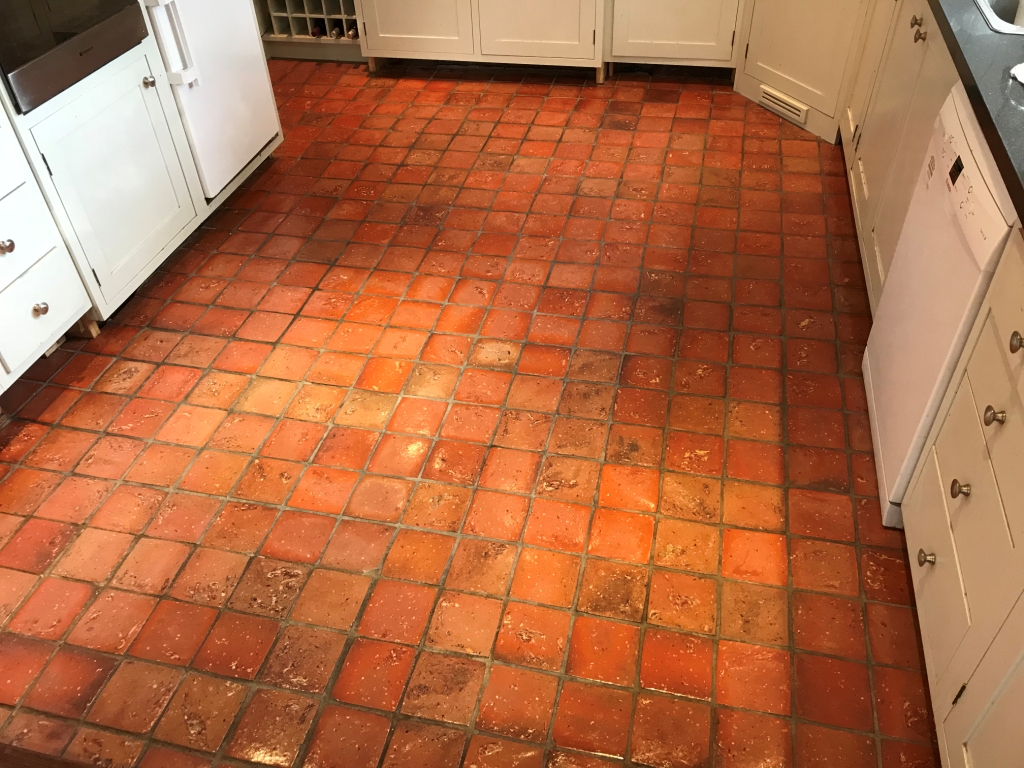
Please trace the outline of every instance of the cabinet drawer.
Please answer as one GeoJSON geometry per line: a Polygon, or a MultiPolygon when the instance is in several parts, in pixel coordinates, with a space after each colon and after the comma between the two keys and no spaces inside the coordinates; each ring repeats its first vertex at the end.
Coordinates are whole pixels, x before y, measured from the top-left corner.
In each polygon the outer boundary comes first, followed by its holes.
{"type": "Polygon", "coordinates": [[[0,170],[0,198],[2,198],[26,181],[28,177],[28,166],[19,142],[1,107],[0,108],[0,170]]]}
{"type": "Polygon", "coordinates": [[[936,680],[942,677],[970,626],[970,615],[946,504],[946,493],[939,475],[938,467],[933,448],[925,452],[924,466],[918,481],[903,503],[903,514],[915,592],[930,669],[936,680]],[[918,565],[917,559],[919,551],[936,558],[933,564],[918,565]]]}
{"type": "Polygon", "coordinates": [[[0,360],[8,371],[19,369],[22,365],[40,355],[89,308],[90,304],[85,288],[67,250],[61,245],[50,252],[0,294],[0,328],[4,329],[0,337],[0,360]],[[45,315],[35,308],[45,304],[47,308],[45,315]]]}
{"type": "Polygon", "coordinates": [[[1024,399],[1024,349],[1013,354],[1010,346],[1011,338],[1015,332],[1024,335],[1024,241],[1019,231],[1011,233],[1008,243],[995,274],[987,296],[995,322],[999,341],[998,345],[1001,355],[1005,357],[1012,381],[1018,390],[1020,398],[1024,399]]]}
{"type": "Polygon", "coordinates": [[[44,199],[34,183],[22,185],[0,201],[0,250],[5,243],[13,243],[14,250],[5,254],[0,251],[0,292],[37,261],[61,242],[61,238],[44,199]]]}
{"type": "Polygon", "coordinates": [[[1024,471],[1024,408],[1014,385],[1007,356],[1001,345],[1000,333],[990,312],[983,320],[982,330],[968,364],[968,374],[974,396],[975,410],[983,426],[984,434],[1012,540],[1018,547],[1024,545],[1024,471]]]}

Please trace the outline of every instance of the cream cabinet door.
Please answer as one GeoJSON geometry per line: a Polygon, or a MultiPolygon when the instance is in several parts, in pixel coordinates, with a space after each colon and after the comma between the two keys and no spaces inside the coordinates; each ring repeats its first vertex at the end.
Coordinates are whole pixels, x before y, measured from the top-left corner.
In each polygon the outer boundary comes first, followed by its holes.
{"type": "Polygon", "coordinates": [[[365,27],[364,42],[368,51],[426,53],[472,54],[474,50],[472,22],[471,0],[362,0],[362,17],[365,27]]]}
{"type": "Polygon", "coordinates": [[[53,184],[106,300],[113,300],[196,215],[147,56],[143,55],[32,128],[30,133],[51,172],[53,184]]]}
{"type": "Polygon", "coordinates": [[[863,0],[756,0],[752,17],[749,44],[744,69],[745,73],[830,117],[835,117],[839,98],[863,0]]]}
{"type": "Polygon", "coordinates": [[[619,57],[664,58],[725,61],[732,58],[739,0],[690,0],[683,2],[676,0],[616,0],[615,5],[612,55],[619,57]]]}
{"type": "MultiPolygon", "coordinates": [[[[844,144],[850,145],[855,141],[875,83],[886,43],[889,39],[893,21],[901,0],[873,0],[864,35],[864,41],[852,91],[842,114],[841,128],[844,144]]],[[[847,159],[848,163],[852,163],[856,155],[849,151],[847,159]]]]}
{"type": "Polygon", "coordinates": [[[480,52],[484,55],[571,59],[592,61],[596,59],[597,43],[596,38],[597,0],[479,0],[480,52]]]}

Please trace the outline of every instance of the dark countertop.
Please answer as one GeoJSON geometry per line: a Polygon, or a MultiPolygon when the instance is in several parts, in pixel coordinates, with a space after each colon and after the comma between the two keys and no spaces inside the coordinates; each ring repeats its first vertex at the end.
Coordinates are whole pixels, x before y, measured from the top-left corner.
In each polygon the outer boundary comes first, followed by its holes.
{"type": "Polygon", "coordinates": [[[967,93],[1018,214],[1024,216],[1024,86],[1009,76],[1010,69],[1024,61],[1024,36],[995,33],[988,25],[975,0],[929,0],[967,93]]]}

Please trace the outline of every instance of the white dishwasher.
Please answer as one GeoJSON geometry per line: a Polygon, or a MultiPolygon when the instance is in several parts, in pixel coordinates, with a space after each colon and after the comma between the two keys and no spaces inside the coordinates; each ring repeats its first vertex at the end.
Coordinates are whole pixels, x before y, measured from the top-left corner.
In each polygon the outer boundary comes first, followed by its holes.
{"type": "Polygon", "coordinates": [[[961,83],[957,83],[940,112],[872,327],[863,360],[863,368],[884,524],[902,526],[901,503],[986,291],[1017,217],[961,83]]]}

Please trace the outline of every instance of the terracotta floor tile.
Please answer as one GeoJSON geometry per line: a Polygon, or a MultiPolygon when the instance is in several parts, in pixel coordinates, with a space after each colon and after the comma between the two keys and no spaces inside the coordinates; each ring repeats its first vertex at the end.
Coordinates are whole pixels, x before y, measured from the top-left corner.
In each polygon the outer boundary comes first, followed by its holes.
{"type": "Polygon", "coordinates": [[[394,62],[374,81],[360,64],[270,60],[286,143],[187,244],[169,257],[92,341],[71,340],[0,395],[0,407],[17,417],[0,430],[0,708],[0,740],[117,768],[208,768],[219,760],[325,768],[536,768],[825,766],[937,766],[903,534],[882,527],[860,362],[871,323],[840,150],[737,95],[719,75],[631,68],[598,88],[554,70],[451,70],[394,62]]]}

